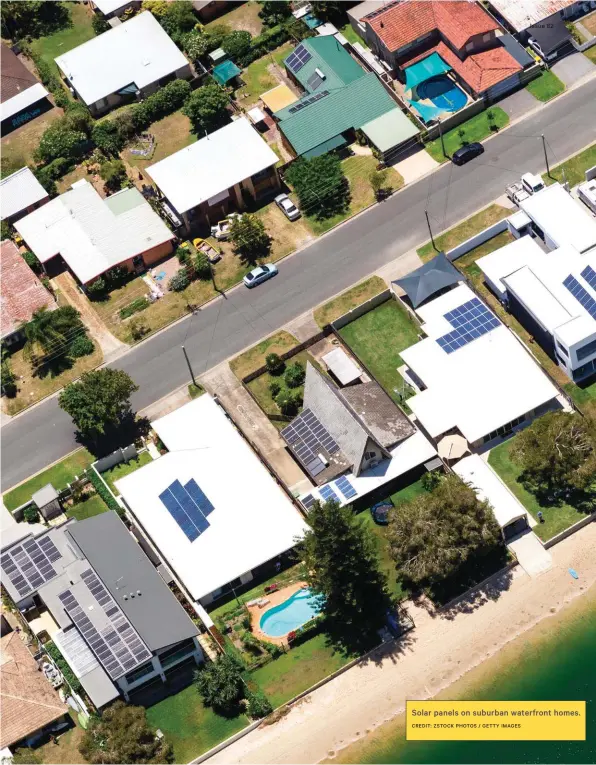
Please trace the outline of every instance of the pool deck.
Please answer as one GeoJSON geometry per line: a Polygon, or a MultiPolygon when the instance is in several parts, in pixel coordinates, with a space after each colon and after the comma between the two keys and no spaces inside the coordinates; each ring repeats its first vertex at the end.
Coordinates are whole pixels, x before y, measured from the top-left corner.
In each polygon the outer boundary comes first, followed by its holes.
{"type": "Polygon", "coordinates": [[[270,609],[281,604],[301,589],[307,586],[307,582],[297,582],[271,594],[263,595],[269,602],[261,608],[258,606],[247,606],[251,619],[251,629],[253,634],[259,639],[278,645],[287,645],[287,636],[273,637],[266,634],[260,629],[260,620],[263,614],[270,609]]]}

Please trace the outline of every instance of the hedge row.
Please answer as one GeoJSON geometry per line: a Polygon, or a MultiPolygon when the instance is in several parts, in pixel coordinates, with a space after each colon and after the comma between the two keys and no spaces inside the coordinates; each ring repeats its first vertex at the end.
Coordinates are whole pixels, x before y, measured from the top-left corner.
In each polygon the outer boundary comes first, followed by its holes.
{"type": "Polygon", "coordinates": [[[102,480],[97,474],[94,469],[90,468],[87,472],[89,478],[97,493],[100,497],[110,509],[118,513],[119,517],[124,517],[125,514],[122,508],[115,499],[102,480]]]}
{"type": "Polygon", "coordinates": [[[44,649],[46,652],[53,660],[58,667],[60,671],[75,693],[80,694],[83,692],[83,688],[80,682],[73,672],[56,645],[51,641],[44,644],[44,649]]]}
{"type": "MultiPolygon", "coordinates": [[[[315,34],[299,21],[299,24],[291,23],[287,25],[278,25],[266,30],[260,35],[251,40],[250,47],[246,53],[240,55],[235,59],[235,63],[240,67],[245,68],[251,63],[267,54],[267,53],[276,49],[289,40],[295,39],[296,35],[300,39],[304,39],[315,34]]],[[[221,46],[225,49],[225,38],[221,46]]]]}
{"type": "Polygon", "coordinates": [[[23,52],[34,61],[39,77],[43,85],[52,93],[55,102],[58,107],[65,109],[70,102],[70,100],[62,85],[59,77],[53,66],[35,53],[28,44],[22,42],[21,47],[23,52]]]}

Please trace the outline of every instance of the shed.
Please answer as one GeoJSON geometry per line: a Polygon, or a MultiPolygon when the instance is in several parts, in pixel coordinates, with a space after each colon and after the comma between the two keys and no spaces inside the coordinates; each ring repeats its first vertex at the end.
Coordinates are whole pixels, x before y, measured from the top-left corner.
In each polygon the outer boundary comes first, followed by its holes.
{"type": "Polygon", "coordinates": [[[58,498],[58,494],[51,483],[48,483],[32,495],[32,500],[45,520],[50,520],[63,512],[58,498]]]}
{"type": "Polygon", "coordinates": [[[213,78],[222,86],[235,78],[241,74],[241,70],[231,60],[226,60],[214,67],[212,74],[213,78]]]}
{"type": "Polygon", "coordinates": [[[214,64],[223,60],[227,57],[227,53],[220,47],[209,53],[209,57],[214,64]]]}
{"type": "Polygon", "coordinates": [[[254,107],[247,112],[248,116],[252,123],[256,125],[262,122],[266,119],[266,115],[259,107],[254,107]]]}
{"type": "Polygon", "coordinates": [[[414,308],[418,308],[423,302],[449,287],[457,284],[462,280],[462,276],[441,251],[437,256],[406,276],[393,282],[403,289],[414,308]]]}
{"type": "Polygon", "coordinates": [[[342,348],[337,348],[322,357],[322,360],[329,370],[342,386],[347,386],[359,379],[362,374],[362,370],[348,355],[342,348]]]}

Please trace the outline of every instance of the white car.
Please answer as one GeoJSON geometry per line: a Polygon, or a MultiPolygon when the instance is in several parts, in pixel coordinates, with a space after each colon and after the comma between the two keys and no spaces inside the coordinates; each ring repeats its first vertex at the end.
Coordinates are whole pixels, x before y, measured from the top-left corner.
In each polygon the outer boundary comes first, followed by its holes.
{"type": "Polygon", "coordinates": [[[287,194],[283,193],[275,197],[274,201],[290,221],[294,221],[301,217],[300,211],[292,201],[287,194]]]}
{"type": "Polygon", "coordinates": [[[257,267],[248,273],[243,279],[244,283],[248,288],[252,288],[274,276],[279,272],[276,266],[272,264],[265,264],[265,265],[257,267]]]}

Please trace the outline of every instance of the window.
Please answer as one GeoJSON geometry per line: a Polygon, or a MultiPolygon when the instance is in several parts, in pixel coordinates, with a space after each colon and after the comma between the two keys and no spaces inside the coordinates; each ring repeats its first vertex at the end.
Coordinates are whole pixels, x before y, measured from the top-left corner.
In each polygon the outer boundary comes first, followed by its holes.
{"type": "Polygon", "coordinates": [[[126,675],[125,678],[128,684],[131,684],[143,677],[155,671],[151,660],[126,675]]]}
{"type": "Polygon", "coordinates": [[[364,453],[364,457],[366,460],[370,460],[375,458],[376,456],[376,452],[372,451],[368,451],[364,453]]]}
{"type": "Polygon", "coordinates": [[[594,340],[577,349],[577,357],[580,361],[586,358],[595,352],[596,352],[596,340],[594,340]]]}
{"type": "Polygon", "coordinates": [[[180,642],[158,654],[160,662],[163,664],[164,660],[174,655],[182,655],[187,652],[194,651],[195,649],[195,645],[192,638],[180,642]]]}
{"type": "Polygon", "coordinates": [[[504,425],[493,431],[487,435],[483,438],[483,442],[486,443],[498,437],[503,437],[508,434],[518,425],[522,423],[526,419],[525,415],[517,418],[504,425]]]}
{"type": "Polygon", "coordinates": [[[566,357],[570,356],[569,355],[567,349],[557,340],[556,342],[557,350],[560,350],[562,354],[566,357]]]}

